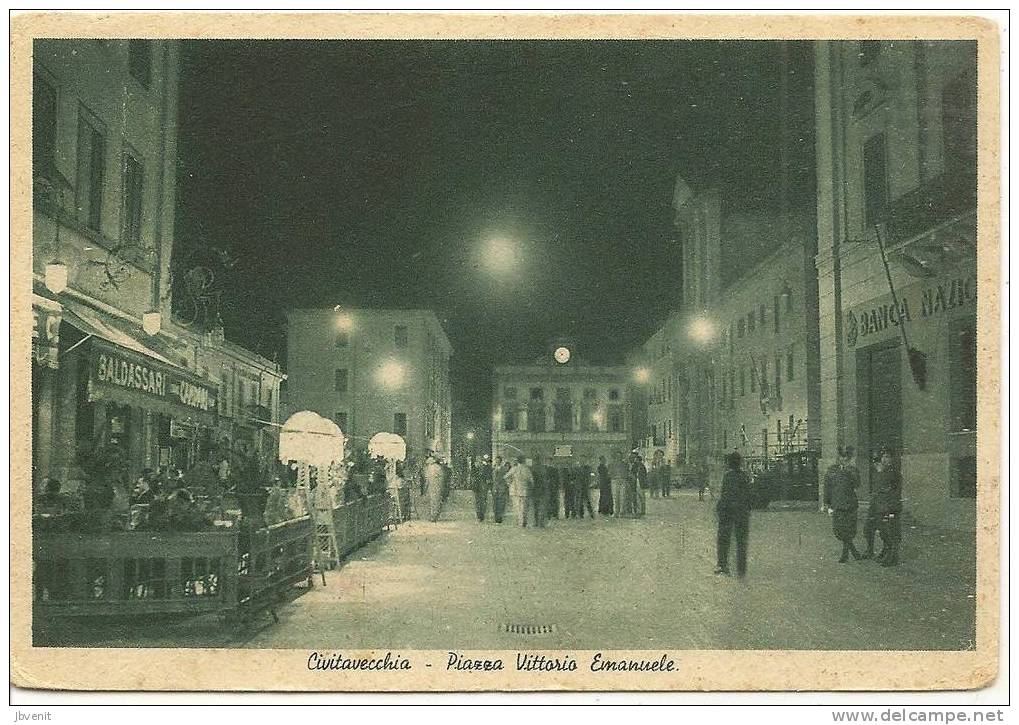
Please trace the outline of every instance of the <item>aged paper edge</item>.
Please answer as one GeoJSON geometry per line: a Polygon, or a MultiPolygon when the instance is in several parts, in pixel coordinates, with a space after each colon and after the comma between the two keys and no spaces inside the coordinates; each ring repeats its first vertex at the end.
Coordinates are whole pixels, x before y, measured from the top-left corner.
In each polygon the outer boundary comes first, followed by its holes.
{"type": "MultiPolygon", "coordinates": [[[[985,687],[997,678],[999,657],[1000,396],[1000,270],[999,29],[986,18],[907,15],[715,15],[383,13],[328,14],[66,13],[14,14],[11,24],[11,429],[10,564],[11,586],[11,681],[19,687],[74,690],[178,690],[404,692],[446,691],[953,690],[985,687]],[[446,672],[446,651],[398,651],[415,664],[410,673],[309,672],[307,650],[139,649],[34,648],[31,643],[31,496],[14,494],[30,487],[30,421],[31,231],[30,98],[33,37],[71,37],[385,39],[969,39],[978,40],[979,138],[978,271],[981,293],[978,299],[978,406],[977,591],[976,650],[958,652],[694,651],[612,651],[614,657],[668,654],[677,661],[678,672],[665,674],[591,673],[586,666],[592,652],[569,651],[581,666],[574,672],[446,672]]],[[[474,657],[500,656],[512,663],[515,652],[462,651],[474,657]]],[[[344,651],[345,656],[369,656],[371,651],[344,651]]]]}

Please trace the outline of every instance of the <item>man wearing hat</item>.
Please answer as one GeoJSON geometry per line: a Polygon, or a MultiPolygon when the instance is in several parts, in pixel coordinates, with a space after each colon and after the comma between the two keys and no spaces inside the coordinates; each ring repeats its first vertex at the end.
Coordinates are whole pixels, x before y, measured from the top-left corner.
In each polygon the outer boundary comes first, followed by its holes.
{"type": "Polygon", "coordinates": [[[876,530],[881,536],[883,548],[876,560],[884,567],[896,566],[899,562],[899,552],[901,536],[902,488],[901,476],[894,452],[889,447],[883,447],[880,452],[871,479],[871,498],[865,530],[867,550],[863,558],[873,558],[874,534],[876,530]]]}
{"type": "Polygon", "coordinates": [[[854,449],[850,446],[840,449],[837,462],[829,468],[825,475],[825,504],[832,519],[833,531],[837,539],[842,542],[843,546],[839,563],[846,563],[850,555],[857,561],[860,557],[853,541],[857,532],[858,500],[856,491],[860,482],[859,474],[853,463],[854,449]]]}
{"type": "Polygon", "coordinates": [[[742,469],[742,458],[738,452],[733,451],[725,457],[726,470],[723,475],[720,494],[716,507],[718,521],[717,542],[717,561],[716,574],[729,574],[729,550],[732,537],[735,533],[737,551],[736,560],[737,576],[743,578],[746,572],[751,498],[750,479],[742,469]]]}

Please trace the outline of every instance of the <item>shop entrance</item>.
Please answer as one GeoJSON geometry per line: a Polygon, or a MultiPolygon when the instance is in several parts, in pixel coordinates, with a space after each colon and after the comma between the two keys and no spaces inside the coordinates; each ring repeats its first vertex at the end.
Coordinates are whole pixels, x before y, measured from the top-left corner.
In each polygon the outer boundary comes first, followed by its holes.
{"type": "Polygon", "coordinates": [[[901,345],[898,339],[857,350],[857,381],[858,427],[860,443],[859,460],[862,469],[873,453],[886,446],[901,453],[903,438],[901,356],[901,345]]]}

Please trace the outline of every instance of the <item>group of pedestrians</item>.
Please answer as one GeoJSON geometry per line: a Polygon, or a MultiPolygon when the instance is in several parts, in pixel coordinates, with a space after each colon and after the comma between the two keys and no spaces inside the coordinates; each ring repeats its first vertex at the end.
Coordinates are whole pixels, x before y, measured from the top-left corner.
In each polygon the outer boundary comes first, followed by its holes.
{"type": "Polygon", "coordinates": [[[483,522],[488,514],[488,503],[490,497],[492,518],[497,523],[501,523],[510,504],[520,526],[544,527],[550,519],[595,518],[592,490],[597,490],[597,512],[604,517],[638,517],[646,514],[645,490],[651,485],[652,497],[671,491],[668,481],[670,473],[663,457],[655,457],[650,473],[639,454],[633,453],[628,460],[617,450],[610,465],[603,455],[594,469],[584,461],[580,460],[564,465],[551,458],[544,460],[538,455],[529,461],[522,456],[512,461],[504,461],[498,455],[492,463],[487,456],[474,460],[470,476],[477,520],[483,522]]]}
{"type": "Polygon", "coordinates": [[[840,449],[838,460],[825,474],[825,505],[832,518],[833,534],[843,544],[839,563],[846,563],[851,555],[854,560],[874,559],[884,567],[898,566],[901,537],[902,485],[900,470],[892,450],[884,448],[879,452],[872,468],[871,494],[864,526],[865,552],[861,555],[855,547],[858,524],[859,499],[856,492],[860,484],[860,474],[854,463],[854,449],[849,446],[840,449]],[[875,558],[874,550],[876,534],[880,536],[882,548],[875,558]]]}
{"type": "MultiPolygon", "coordinates": [[[[837,462],[827,470],[824,481],[824,504],[832,520],[833,533],[842,545],[839,563],[847,563],[851,556],[854,560],[874,559],[884,567],[897,566],[900,560],[902,497],[902,480],[899,466],[893,450],[882,447],[873,463],[870,499],[864,525],[865,552],[861,554],[854,545],[858,527],[860,474],[854,463],[854,449],[848,446],[840,449],[837,462]],[[875,556],[875,536],[880,536],[882,550],[875,556]]],[[[726,469],[722,477],[720,495],[716,505],[717,523],[717,557],[716,574],[729,574],[729,555],[732,539],[736,542],[736,574],[742,578],[746,574],[752,492],[750,476],[743,470],[741,454],[734,451],[725,457],[726,469]]]]}

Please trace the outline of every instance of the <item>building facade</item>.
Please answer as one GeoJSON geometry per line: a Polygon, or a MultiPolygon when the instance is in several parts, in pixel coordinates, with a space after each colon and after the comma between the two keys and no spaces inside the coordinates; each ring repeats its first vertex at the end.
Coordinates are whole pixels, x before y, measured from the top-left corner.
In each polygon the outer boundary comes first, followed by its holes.
{"type": "Polygon", "coordinates": [[[633,356],[640,380],[634,395],[645,414],[636,418],[641,429],[636,437],[646,458],[661,449],[679,476],[701,476],[719,466],[723,454],[738,449],[743,455],[772,458],[787,452],[817,449],[818,388],[817,291],[814,264],[815,243],[808,221],[779,214],[726,214],[722,196],[715,190],[696,192],[678,179],[673,203],[678,239],[683,248],[683,303],[633,356]],[[771,250],[749,269],[740,269],[751,243],[757,249],[771,250]]]}
{"type": "Polygon", "coordinates": [[[434,451],[447,460],[451,454],[452,425],[450,375],[451,345],[435,313],[425,310],[348,309],[294,309],[287,313],[287,414],[309,409],[336,422],[354,447],[365,447],[369,439],[378,432],[393,432],[405,437],[411,457],[434,451]]]}
{"type": "Polygon", "coordinates": [[[722,292],[712,316],[721,322],[720,347],[713,350],[712,380],[715,400],[714,451],[721,452],[736,450],[746,457],[770,458],[787,453],[819,449],[818,406],[817,295],[812,274],[812,246],[802,237],[791,239],[722,292]]]}
{"type": "MultiPolygon", "coordinates": [[[[33,63],[33,296],[32,435],[33,477],[80,478],[82,471],[116,468],[119,476],[133,478],[144,468],[187,468],[218,439],[220,396],[219,373],[201,361],[202,350],[231,347],[175,323],[171,314],[170,259],[174,244],[177,156],[178,44],[172,40],[35,40],[33,63]]],[[[277,366],[244,350],[242,367],[265,372],[265,391],[278,390],[281,374],[277,366]]]]}
{"type": "Polygon", "coordinates": [[[819,248],[816,260],[820,293],[822,451],[827,465],[840,445],[854,445],[859,452],[865,490],[870,485],[867,458],[885,446],[901,454],[906,509],[920,520],[965,528],[975,525],[976,468],[976,294],[976,43],[927,41],[817,42],[815,60],[819,248]]]}
{"type": "Polygon", "coordinates": [[[492,454],[507,460],[519,457],[581,462],[595,466],[600,455],[609,459],[616,450],[622,453],[630,451],[630,383],[633,370],[627,366],[595,366],[579,361],[566,343],[553,346],[548,353],[530,365],[503,365],[495,367],[493,379],[493,415],[492,454]]]}

